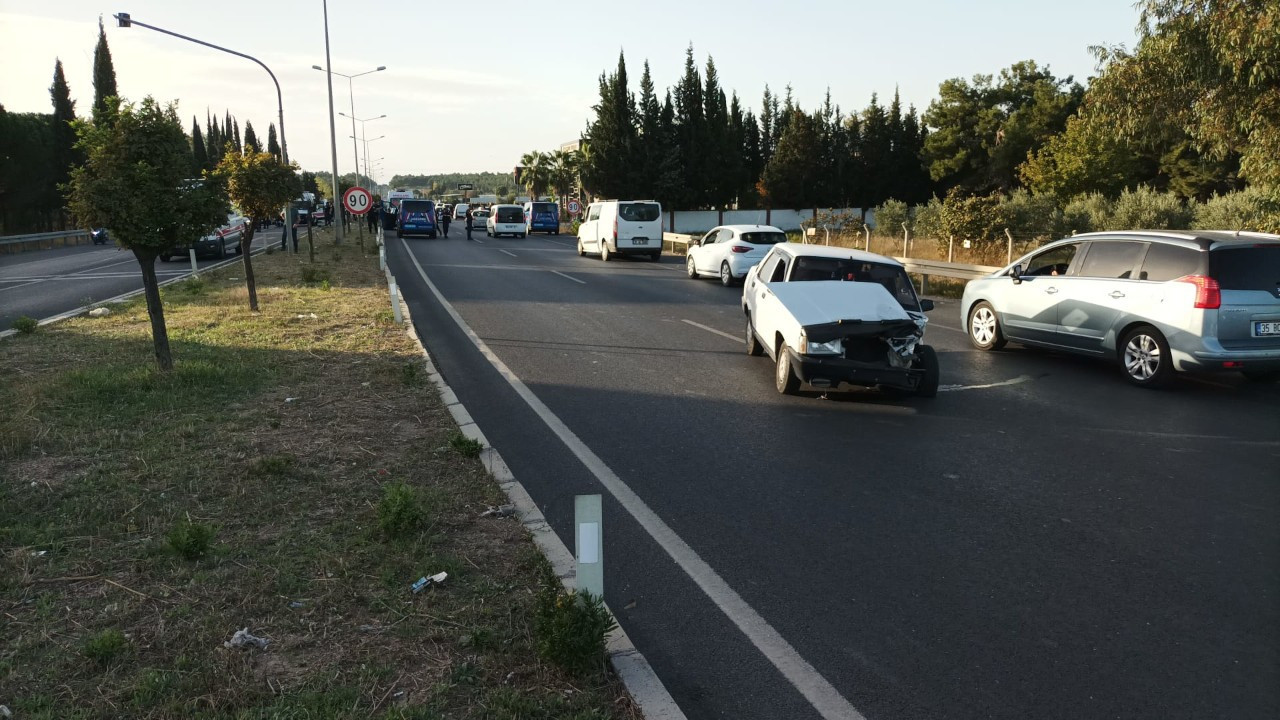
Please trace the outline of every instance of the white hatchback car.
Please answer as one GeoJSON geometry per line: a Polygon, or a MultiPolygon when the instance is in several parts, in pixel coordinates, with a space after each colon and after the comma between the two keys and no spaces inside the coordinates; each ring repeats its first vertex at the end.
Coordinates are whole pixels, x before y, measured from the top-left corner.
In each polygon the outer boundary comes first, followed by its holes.
{"type": "Polygon", "coordinates": [[[692,241],[687,252],[686,266],[688,277],[695,279],[705,276],[718,276],[722,284],[727,287],[746,276],[749,270],[763,259],[772,246],[787,241],[785,233],[776,227],[760,225],[728,225],[714,228],[703,236],[692,241]]]}
{"type": "Polygon", "coordinates": [[[493,206],[486,221],[486,231],[489,236],[496,237],[506,234],[523,238],[526,234],[526,229],[524,212],[522,206],[501,204],[493,206]]]}

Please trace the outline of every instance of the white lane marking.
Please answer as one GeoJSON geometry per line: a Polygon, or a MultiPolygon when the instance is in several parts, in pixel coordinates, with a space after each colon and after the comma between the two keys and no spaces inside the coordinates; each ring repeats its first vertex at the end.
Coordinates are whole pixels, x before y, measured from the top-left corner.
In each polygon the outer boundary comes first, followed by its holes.
{"type": "Polygon", "coordinates": [[[580,284],[586,284],[586,282],[561,272],[555,270],[551,270],[552,273],[560,276],[580,284]]]}
{"type": "Polygon", "coordinates": [[[11,287],[0,288],[0,293],[7,290],[14,289],[24,287],[32,284],[36,284],[43,281],[39,280],[31,280],[33,281],[24,282],[20,284],[9,286],[11,287]]]}
{"type": "MultiPolygon", "coordinates": [[[[57,280],[95,280],[104,279],[137,278],[141,277],[140,272],[117,272],[88,275],[78,274],[35,276],[25,276],[0,279],[0,283],[11,282],[39,282],[57,280]]],[[[187,271],[166,270],[156,270],[157,276],[182,274],[187,271]]]]}
{"type": "Polygon", "coordinates": [[[546,242],[552,243],[558,245],[569,247],[576,247],[576,241],[572,243],[554,240],[544,237],[539,238],[540,239],[546,242]]]}
{"type": "Polygon", "coordinates": [[[949,392],[991,388],[998,387],[1015,385],[1030,381],[1032,377],[1028,375],[1023,375],[1012,379],[1004,381],[986,384],[972,385],[943,385],[938,388],[938,392],[949,392]]]}
{"type": "Polygon", "coordinates": [[[716,329],[687,319],[682,319],[682,322],[715,334],[736,342],[740,342],[743,340],[737,336],[716,329]]]}
{"type": "Polygon", "coordinates": [[[823,718],[865,719],[849,702],[679,536],[666,523],[506,366],[466,323],[429,278],[405,242],[404,247],[422,279],[436,299],[473,344],[515,391],[624,508],[654,539],[752,643],[809,702],[823,718]]]}
{"type": "Polygon", "coordinates": [[[500,248],[496,248],[500,251],[512,257],[518,257],[516,254],[509,251],[505,249],[500,248]]]}
{"type": "Polygon", "coordinates": [[[485,244],[485,242],[484,241],[477,238],[468,238],[472,241],[479,244],[485,244]]]}

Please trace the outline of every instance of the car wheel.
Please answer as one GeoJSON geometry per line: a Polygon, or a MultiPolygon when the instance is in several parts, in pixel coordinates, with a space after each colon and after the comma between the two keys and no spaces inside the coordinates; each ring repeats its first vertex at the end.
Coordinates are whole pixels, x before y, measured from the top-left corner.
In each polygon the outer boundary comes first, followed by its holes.
{"type": "Polygon", "coordinates": [[[968,334],[972,344],[978,349],[987,351],[1002,349],[1006,343],[999,321],[993,307],[987,301],[981,301],[974,306],[970,313],[968,325],[968,334]]]}
{"type": "Polygon", "coordinates": [[[924,375],[916,389],[916,395],[928,398],[936,397],[938,391],[940,375],[940,369],[937,354],[934,348],[928,345],[919,345],[917,349],[916,358],[912,366],[924,370],[924,375]]]}
{"type": "Polygon", "coordinates": [[[650,259],[655,262],[660,262],[662,254],[660,250],[654,252],[650,254],[650,259]]]}
{"type": "Polygon", "coordinates": [[[688,256],[686,262],[686,269],[688,277],[692,279],[698,279],[698,275],[694,258],[692,256],[688,256]]]}
{"type": "Polygon", "coordinates": [[[609,261],[610,257],[610,253],[608,245],[606,241],[602,240],[600,242],[600,259],[605,262],[609,261]]]}
{"type": "Polygon", "coordinates": [[[581,240],[580,237],[577,242],[577,253],[579,257],[583,257],[586,253],[581,240]]]}
{"type": "Polygon", "coordinates": [[[789,346],[784,343],[778,349],[775,374],[775,386],[778,392],[785,395],[790,395],[797,392],[801,384],[799,379],[795,374],[791,365],[789,346]]]}
{"type": "Polygon", "coordinates": [[[727,262],[722,262],[719,276],[722,286],[729,287],[733,285],[733,275],[727,262]]]}
{"type": "Polygon", "coordinates": [[[1150,326],[1139,326],[1126,333],[1120,345],[1120,361],[1126,377],[1132,383],[1141,387],[1155,388],[1166,385],[1172,377],[1173,372],[1171,355],[1167,341],[1156,329],[1150,326]]]}
{"type": "Polygon", "coordinates": [[[1268,383],[1280,380],[1280,370],[1245,370],[1241,372],[1245,378],[1253,382],[1268,383]]]}
{"type": "Polygon", "coordinates": [[[753,324],[749,315],[745,319],[745,331],[746,349],[748,355],[757,357],[763,355],[764,349],[756,335],[753,324]]]}

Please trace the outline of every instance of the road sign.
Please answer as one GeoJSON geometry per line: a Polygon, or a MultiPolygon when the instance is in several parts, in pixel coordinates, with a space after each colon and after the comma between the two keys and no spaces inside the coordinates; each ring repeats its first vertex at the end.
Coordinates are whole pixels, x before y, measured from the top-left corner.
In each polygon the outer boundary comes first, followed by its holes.
{"type": "Polygon", "coordinates": [[[360,187],[351,187],[343,195],[342,201],[344,208],[353,214],[358,215],[366,214],[371,208],[372,204],[372,197],[368,190],[360,187]]]}
{"type": "Polygon", "coordinates": [[[570,214],[575,215],[579,214],[581,211],[581,207],[579,201],[575,199],[570,199],[567,204],[567,210],[570,214]]]}
{"type": "Polygon", "coordinates": [[[460,183],[457,189],[460,191],[468,191],[474,189],[473,184],[469,183],[460,183]]]}

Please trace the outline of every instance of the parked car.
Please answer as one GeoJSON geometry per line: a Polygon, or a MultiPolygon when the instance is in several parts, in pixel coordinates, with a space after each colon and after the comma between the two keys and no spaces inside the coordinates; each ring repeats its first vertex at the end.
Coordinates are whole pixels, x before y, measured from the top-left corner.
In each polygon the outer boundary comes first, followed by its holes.
{"type": "Polygon", "coordinates": [[[397,222],[399,237],[406,237],[417,235],[424,235],[432,239],[438,237],[436,207],[434,201],[419,199],[404,199],[399,202],[398,218],[397,222]]]}
{"type": "Polygon", "coordinates": [[[109,235],[106,228],[92,228],[90,233],[93,244],[99,244],[106,245],[109,241],[109,235]]]}
{"type": "Polygon", "coordinates": [[[559,235],[560,219],[560,213],[558,204],[553,202],[526,202],[523,206],[527,233],[542,232],[555,235],[559,235]]]}
{"type": "Polygon", "coordinates": [[[496,237],[506,234],[523,238],[526,234],[526,227],[523,209],[517,205],[498,204],[492,208],[486,220],[486,231],[489,236],[496,237]]]}
{"type": "Polygon", "coordinates": [[[718,276],[724,286],[730,286],[734,281],[743,279],[751,268],[762,260],[773,245],[787,241],[785,233],[776,227],[759,225],[731,225],[714,228],[703,236],[692,241],[687,251],[686,268],[689,277],[695,279],[705,276],[718,276]]]}
{"type": "Polygon", "coordinates": [[[228,215],[227,222],[212,232],[196,240],[194,244],[187,244],[176,246],[166,253],[161,255],[161,259],[166,261],[188,257],[190,250],[194,247],[197,257],[211,255],[220,259],[226,258],[228,249],[233,249],[237,255],[243,252],[242,241],[247,228],[248,220],[239,214],[233,213],[228,215]]]}
{"type": "Polygon", "coordinates": [[[1010,341],[1109,359],[1117,363],[1130,383],[1145,387],[1163,386],[1179,371],[1238,371],[1254,381],[1280,380],[1280,235],[1222,231],[1126,231],[1085,234],[1051,243],[991,275],[967,283],[961,305],[961,319],[975,348],[996,351],[1010,341]]]}
{"type": "Polygon", "coordinates": [[[922,342],[932,301],[919,299],[904,267],[892,258],[852,249],[779,242],[746,274],[742,297],[747,351],[752,356],[769,355],[775,362],[775,388],[782,394],[793,394],[805,383],[818,388],[838,389],[842,385],[867,386],[931,397],[937,394],[940,370],[935,350],[922,342]]]}
{"type": "Polygon", "coordinates": [[[660,260],[662,249],[661,205],[654,200],[626,201],[610,200],[589,204],[585,219],[579,227],[577,249],[580,256],[590,252],[598,253],[601,259],[607,262],[612,254],[644,254],[656,261],[660,260]]]}

